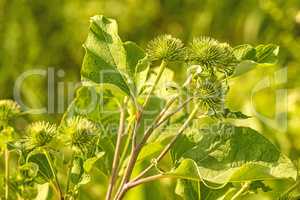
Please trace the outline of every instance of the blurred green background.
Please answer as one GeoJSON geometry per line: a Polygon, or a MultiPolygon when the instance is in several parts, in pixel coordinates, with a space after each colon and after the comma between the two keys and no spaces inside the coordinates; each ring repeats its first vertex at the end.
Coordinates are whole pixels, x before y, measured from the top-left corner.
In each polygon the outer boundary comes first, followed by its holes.
{"type": "MultiPolygon", "coordinates": [[[[88,33],[89,18],[94,15],[99,14],[114,18],[118,21],[120,35],[124,41],[131,40],[144,47],[147,41],[159,34],[168,33],[180,38],[187,42],[194,36],[207,35],[234,45],[249,43],[254,45],[262,43],[274,43],[280,45],[280,60],[277,66],[271,67],[262,67],[252,71],[233,81],[228,101],[231,108],[243,110],[247,114],[255,117],[243,123],[262,132],[287,154],[297,165],[300,152],[300,50],[300,0],[151,0],[21,0],[0,0],[0,99],[13,98],[13,89],[15,81],[21,73],[29,69],[36,69],[54,67],[56,71],[62,69],[66,74],[62,77],[56,77],[56,83],[78,82],[80,78],[80,70],[84,51],[81,47],[88,33]],[[266,79],[270,80],[270,86],[254,93],[253,92],[259,82],[266,79]],[[287,98],[278,98],[278,92],[287,90],[287,98]],[[281,78],[287,76],[287,81],[277,82],[278,73],[281,78]],[[283,123],[287,113],[287,126],[283,123]],[[283,121],[279,120],[283,115],[283,121]]],[[[28,79],[22,87],[22,97],[27,104],[34,107],[39,107],[47,104],[47,79],[35,77],[28,79]]],[[[176,199],[163,188],[173,184],[167,181],[158,187],[154,184],[146,189],[139,187],[134,194],[132,199],[176,199]]],[[[106,189],[94,183],[95,187],[86,186],[82,195],[82,199],[98,199],[106,189]]],[[[33,118],[47,118],[51,120],[57,120],[60,114],[50,114],[41,116],[33,116],[33,118]]],[[[68,105],[68,98],[63,102],[59,102],[56,97],[55,112],[60,107],[68,105]]],[[[55,90],[56,96],[65,94],[55,90]]]]}

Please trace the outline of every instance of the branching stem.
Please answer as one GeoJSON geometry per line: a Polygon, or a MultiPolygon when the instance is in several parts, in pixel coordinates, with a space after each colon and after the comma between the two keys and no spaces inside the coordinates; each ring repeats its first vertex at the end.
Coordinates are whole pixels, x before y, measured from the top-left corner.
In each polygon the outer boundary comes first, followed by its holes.
{"type": "MultiPolygon", "coordinates": [[[[198,103],[194,108],[190,114],[188,118],[182,126],[178,131],[174,138],[171,141],[164,149],[156,159],[157,162],[159,162],[166,154],[171,148],[183,132],[194,118],[197,113],[198,110],[200,105],[198,103]]],[[[138,178],[135,178],[133,182],[128,183],[128,180],[121,188],[120,186],[120,190],[116,196],[115,200],[121,200],[124,196],[128,190],[130,188],[134,187],[135,184],[136,185],[140,184],[139,180],[140,182],[141,180],[145,181],[146,180],[147,182],[163,177],[159,175],[150,178],[150,177],[144,179],[140,179],[139,177],[143,177],[143,175],[147,173],[154,165],[152,163],[150,166],[139,175],[138,174],[138,178]],[[131,184],[134,183],[133,186],[131,187],[129,187],[127,186],[131,184]]],[[[135,156],[137,154],[138,156],[138,153],[135,152],[135,156]]],[[[142,146],[139,146],[139,148],[142,148],[142,146]]],[[[136,161],[135,159],[134,163],[136,161]]]]}
{"type": "MultiPolygon", "coordinates": [[[[198,104],[194,107],[193,111],[190,114],[188,118],[182,126],[178,131],[174,138],[170,141],[170,142],[163,150],[155,160],[158,162],[162,159],[171,148],[177,140],[181,135],[186,128],[187,128],[189,124],[195,116],[196,115],[199,108],[199,104],[198,104]]],[[[153,166],[154,168],[154,164],[152,162],[148,167],[139,174],[134,180],[135,181],[139,180],[141,178],[152,169],[153,166]]]]}
{"type": "Polygon", "coordinates": [[[134,126],[132,137],[132,147],[130,155],[128,164],[126,169],[122,180],[118,191],[115,199],[117,199],[123,187],[129,180],[131,175],[134,168],[134,166],[138,156],[141,149],[137,144],[137,133],[140,126],[141,121],[144,109],[147,105],[159,81],[167,65],[167,62],[163,59],[159,68],[159,71],[153,84],[143,104],[141,109],[137,112],[136,116],[136,120],[134,126]]]}

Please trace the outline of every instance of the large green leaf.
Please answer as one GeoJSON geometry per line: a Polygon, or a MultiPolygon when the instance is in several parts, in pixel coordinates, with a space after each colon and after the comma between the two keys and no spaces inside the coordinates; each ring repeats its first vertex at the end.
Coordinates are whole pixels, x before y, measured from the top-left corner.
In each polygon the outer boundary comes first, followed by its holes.
{"type": "Polygon", "coordinates": [[[131,90],[127,80],[128,80],[128,77],[125,78],[127,70],[126,52],[122,42],[118,34],[118,28],[117,23],[115,20],[99,15],[91,18],[90,30],[87,38],[84,45],[86,52],[83,62],[81,73],[83,80],[87,80],[101,85],[108,86],[114,90],[117,88],[119,89],[127,95],[131,95],[131,90]]]}
{"type": "Polygon", "coordinates": [[[236,68],[235,71],[234,76],[238,76],[243,74],[253,69],[257,66],[262,65],[262,66],[275,64],[277,61],[277,57],[279,52],[279,48],[278,46],[273,44],[263,45],[259,45],[256,47],[247,44],[245,45],[240,45],[234,48],[234,53],[236,57],[240,62],[236,68]]]}
{"type": "Polygon", "coordinates": [[[229,182],[239,182],[259,180],[267,180],[291,178],[296,179],[297,172],[292,162],[285,156],[270,142],[260,134],[251,128],[237,127],[227,124],[222,124],[210,129],[190,130],[179,139],[172,149],[172,157],[177,167],[172,170],[168,175],[186,179],[197,180],[203,180],[218,184],[225,184],[229,182]]]}

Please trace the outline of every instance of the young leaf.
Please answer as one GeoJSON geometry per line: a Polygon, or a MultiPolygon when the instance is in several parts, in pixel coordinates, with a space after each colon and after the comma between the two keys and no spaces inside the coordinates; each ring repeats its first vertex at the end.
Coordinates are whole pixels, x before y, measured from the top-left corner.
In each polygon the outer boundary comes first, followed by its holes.
{"type": "Polygon", "coordinates": [[[83,62],[81,73],[84,80],[92,81],[97,84],[102,84],[107,85],[113,87],[108,87],[113,89],[118,88],[122,91],[129,96],[131,95],[130,87],[127,82],[125,77],[127,70],[126,53],[122,42],[118,34],[118,30],[117,23],[115,20],[101,16],[95,16],[91,18],[90,31],[84,45],[86,52],[83,62]]]}

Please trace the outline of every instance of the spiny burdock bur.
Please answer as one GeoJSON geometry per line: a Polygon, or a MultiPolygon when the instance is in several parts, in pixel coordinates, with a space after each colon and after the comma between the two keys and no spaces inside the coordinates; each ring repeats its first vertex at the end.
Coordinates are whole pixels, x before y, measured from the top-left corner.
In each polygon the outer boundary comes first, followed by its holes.
{"type": "Polygon", "coordinates": [[[20,107],[15,101],[11,100],[0,100],[0,124],[6,124],[12,119],[18,116],[21,112],[20,107]]]}
{"type": "Polygon", "coordinates": [[[50,144],[57,136],[57,129],[56,125],[43,121],[39,121],[41,122],[36,122],[31,124],[27,127],[26,132],[28,136],[28,147],[31,148],[44,147],[50,144]]]}
{"type": "Polygon", "coordinates": [[[170,35],[162,35],[155,38],[148,43],[146,51],[151,61],[161,60],[172,61],[180,61],[184,60],[186,53],[185,55],[185,50],[184,45],[180,39],[175,38],[170,35]]]}
{"type": "Polygon", "coordinates": [[[224,106],[225,98],[226,92],[227,94],[228,88],[226,82],[221,82],[223,81],[218,80],[216,76],[213,75],[209,77],[197,78],[192,79],[191,84],[191,88],[193,97],[198,101],[203,111],[212,111],[216,112],[221,110],[224,106]]]}
{"type": "Polygon", "coordinates": [[[93,152],[98,141],[99,135],[99,131],[96,125],[92,122],[84,117],[80,116],[76,116],[66,120],[60,129],[61,137],[65,140],[66,144],[73,148],[75,149],[73,150],[79,151],[83,154],[89,154],[93,152]]]}
{"type": "Polygon", "coordinates": [[[209,37],[206,37],[202,36],[204,37],[194,38],[193,41],[189,44],[188,49],[188,60],[192,63],[196,63],[202,66],[212,70],[214,69],[220,71],[225,72],[229,72],[233,73],[233,69],[232,69],[238,62],[234,54],[234,52],[232,48],[226,43],[221,43],[218,41],[209,37]]]}

